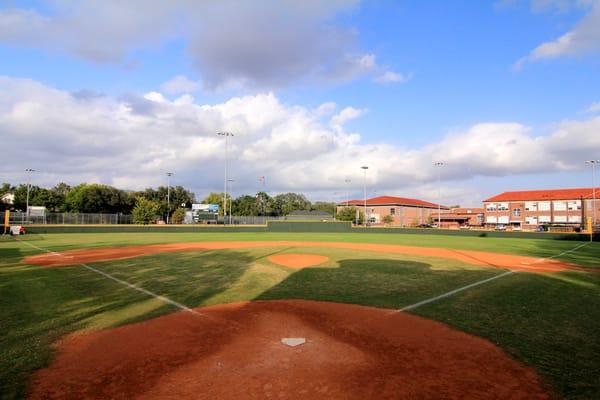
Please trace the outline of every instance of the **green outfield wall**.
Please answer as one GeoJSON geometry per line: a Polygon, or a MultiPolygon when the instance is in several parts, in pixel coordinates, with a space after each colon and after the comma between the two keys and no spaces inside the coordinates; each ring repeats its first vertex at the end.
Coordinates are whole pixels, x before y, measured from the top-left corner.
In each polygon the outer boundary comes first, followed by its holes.
{"type": "MultiPolygon", "coordinates": [[[[228,232],[288,232],[343,233],[400,234],[447,235],[451,236],[476,237],[513,238],[544,239],[569,240],[582,241],[589,240],[589,235],[573,233],[524,232],[502,231],[458,230],[408,228],[366,227],[352,227],[351,222],[317,222],[301,221],[297,222],[285,221],[269,221],[268,225],[235,225],[231,226],[215,225],[30,225],[26,226],[27,231],[34,234],[59,233],[129,233],[158,232],[162,233],[175,232],[219,233],[228,232]]],[[[600,239],[600,235],[596,234],[595,239],[600,239]]]]}

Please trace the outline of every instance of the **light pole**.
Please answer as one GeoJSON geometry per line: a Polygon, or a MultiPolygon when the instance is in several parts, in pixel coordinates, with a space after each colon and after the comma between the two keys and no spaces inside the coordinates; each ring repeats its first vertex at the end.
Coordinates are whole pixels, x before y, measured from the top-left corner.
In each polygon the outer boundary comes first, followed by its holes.
{"type": "Polygon", "coordinates": [[[442,162],[436,162],[435,161],[434,166],[438,167],[438,176],[437,174],[438,182],[438,224],[437,228],[440,229],[441,227],[441,194],[440,177],[440,173],[441,167],[445,164],[442,162]]]}
{"type": "Polygon", "coordinates": [[[230,219],[229,221],[231,225],[232,207],[232,184],[234,181],[234,179],[228,179],[229,185],[229,206],[230,219]]]}
{"type": "Polygon", "coordinates": [[[593,240],[593,234],[594,226],[596,223],[596,196],[595,191],[596,193],[595,182],[595,168],[598,163],[600,163],[600,160],[588,160],[585,164],[590,164],[592,167],[592,222],[590,228],[590,240],[593,240]]]}
{"type": "Polygon", "coordinates": [[[351,179],[347,178],[345,179],[346,187],[346,191],[345,195],[346,199],[346,207],[350,206],[349,205],[349,184],[351,183],[351,179]]]}
{"type": "MultiPolygon", "coordinates": [[[[27,222],[29,222],[29,214],[30,216],[29,206],[30,186],[30,177],[28,177],[27,187],[26,206],[26,210],[27,222]]],[[[27,172],[29,176],[29,174],[35,172],[35,170],[30,168],[28,168],[24,171],[27,172]]]]}
{"type": "Polygon", "coordinates": [[[367,201],[366,182],[366,176],[368,168],[368,166],[362,166],[361,169],[363,169],[364,173],[363,184],[364,182],[364,217],[365,219],[364,223],[366,227],[367,225],[368,220],[367,213],[367,201]]]}
{"type": "Polygon", "coordinates": [[[217,135],[225,137],[225,163],[224,186],[224,196],[223,200],[224,220],[224,224],[226,223],[227,213],[227,191],[228,169],[228,146],[229,136],[233,137],[234,135],[233,133],[225,131],[221,132],[218,132],[217,135]]]}
{"type": "Polygon", "coordinates": [[[170,220],[170,177],[174,175],[173,174],[172,172],[166,172],[167,180],[167,224],[169,224],[170,220]]]}

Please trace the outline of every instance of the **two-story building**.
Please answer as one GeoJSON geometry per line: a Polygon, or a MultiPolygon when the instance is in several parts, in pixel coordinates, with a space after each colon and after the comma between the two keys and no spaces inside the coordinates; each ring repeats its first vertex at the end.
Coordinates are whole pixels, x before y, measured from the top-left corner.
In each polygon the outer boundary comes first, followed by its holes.
{"type": "MultiPolygon", "coordinates": [[[[484,200],[484,222],[487,227],[502,225],[516,229],[523,229],[534,230],[543,225],[557,225],[575,228],[579,228],[585,225],[587,218],[594,215],[593,206],[596,208],[596,226],[600,217],[599,201],[593,205],[593,194],[591,188],[580,188],[576,189],[565,189],[518,191],[505,192],[484,200]]],[[[596,196],[600,196],[600,190],[596,189],[596,196]]]]}
{"type": "MultiPolygon", "coordinates": [[[[425,201],[416,199],[391,196],[380,196],[372,198],[366,200],[366,212],[370,224],[382,224],[384,216],[392,216],[392,221],[389,225],[398,226],[416,226],[436,221],[438,210],[443,213],[449,211],[448,207],[425,201]]],[[[355,207],[363,211],[365,204],[365,200],[350,200],[337,204],[337,211],[338,213],[346,207],[355,207]]]]}

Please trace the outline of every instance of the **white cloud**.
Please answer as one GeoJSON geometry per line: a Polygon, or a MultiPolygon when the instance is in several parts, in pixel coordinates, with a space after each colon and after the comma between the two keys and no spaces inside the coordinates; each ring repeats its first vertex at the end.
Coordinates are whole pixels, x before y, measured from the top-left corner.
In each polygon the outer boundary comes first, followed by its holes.
{"type": "MultiPolygon", "coordinates": [[[[600,52],[600,1],[596,0],[580,2],[578,6],[588,6],[590,10],[573,28],[556,39],[541,44],[531,51],[529,55],[520,59],[514,64],[514,68],[518,70],[523,67],[526,63],[544,59],[549,59],[567,56],[578,56],[600,52]]],[[[565,1],[561,2],[553,1],[546,1],[537,3],[544,3],[537,6],[546,8],[552,6],[565,8],[570,3],[565,1]]]]}
{"type": "Polygon", "coordinates": [[[375,82],[384,84],[389,83],[404,83],[408,81],[412,78],[412,74],[405,75],[400,73],[398,73],[391,71],[386,71],[381,74],[375,77],[374,80],[375,82]]]}
{"type": "MultiPolygon", "coordinates": [[[[136,61],[133,57],[137,50],[160,49],[169,41],[182,40],[187,46],[186,53],[201,76],[203,89],[248,88],[272,89],[303,81],[330,82],[341,82],[367,76],[384,76],[388,68],[377,65],[374,55],[361,50],[356,31],[339,23],[336,19],[339,15],[355,10],[360,0],[332,0],[324,2],[319,0],[289,1],[267,0],[259,2],[228,0],[123,1],[119,0],[83,0],[75,2],[47,1],[40,10],[11,7],[0,9],[0,42],[64,53],[97,63],[116,63],[126,65],[136,61]]],[[[198,83],[181,76],[165,83],[163,90],[170,94],[192,92],[198,89],[198,83]]]]}
{"type": "Polygon", "coordinates": [[[341,129],[342,125],[351,120],[359,117],[365,114],[368,111],[365,109],[360,109],[352,107],[346,107],[337,114],[332,117],[330,122],[332,126],[336,127],[337,129],[341,129]]]}
{"type": "Polygon", "coordinates": [[[197,91],[201,89],[202,85],[200,81],[195,81],[191,80],[185,76],[181,75],[178,75],[165,82],[161,85],[161,89],[168,94],[173,94],[192,93],[197,91]]]}
{"type": "Polygon", "coordinates": [[[594,102],[587,108],[585,112],[588,113],[600,113],[600,102],[594,102]]]}
{"type": "MultiPolygon", "coordinates": [[[[327,123],[319,110],[284,104],[272,93],[238,97],[216,104],[198,104],[189,95],[171,101],[158,92],[114,98],[107,96],[81,96],[55,89],[31,80],[0,77],[0,138],[4,151],[2,176],[16,182],[25,180],[23,169],[30,168],[38,169],[36,184],[52,185],[63,180],[73,183],[93,181],[139,188],[149,185],[164,184],[164,169],[176,172],[176,183],[190,187],[201,193],[221,188],[225,142],[215,132],[229,129],[237,135],[230,142],[231,170],[238,192],[258,190],[257,176],[268,176],[269,190],[315,193],[345,189],[345,179],[361,182],[361,165],[369,165],[368,182],[372,192],[401,194],[426,193],[426,188],[435,183],[438,174],[431,162],[441,160],[446,164],[441,170],[442,180],[460,180],[480,176],[500,176],[582,170],[582,161],[600,153],[600,117],[558,122],[548,134],[535,134],[533,129],[518,123],[498,122],[480,123],[459,131],[451,132],[441,140],[420,148],[406,148],[383,143],[367,143],[359,134],[345,132],[344,123],[363,114],[365,110],[346,106],[327,123]]],[[[322,106],[331,112],[333,105],[322,106]]]]}

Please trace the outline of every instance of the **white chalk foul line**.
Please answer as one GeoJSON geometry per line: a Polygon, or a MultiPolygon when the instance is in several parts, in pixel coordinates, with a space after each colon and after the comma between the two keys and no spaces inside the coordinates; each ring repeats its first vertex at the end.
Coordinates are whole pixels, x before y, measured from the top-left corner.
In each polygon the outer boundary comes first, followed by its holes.
{"type": "Polygon", "coordinates": [[[495,276],[464,286],[434,297],[404,307],[393,312],[400,312],[412,310],[424,305],[431,303],[450,296],[465,290],[481,285],[500,278],[516,273],[516,271],[511,270],[495,276]]]}
{"type": "MultiPolygon", "coordinates": [[[[590,241],[585,243],[581,244],[569,250],[567,250],[553,256],[535,259],[531,264],[535,264],[543,262],[543,261],[553,259],[561,256],[575,251],[585,246],[589,245],[590,241]]],[[[531,265],[529,264],[524,264],[527,265],[531,265]]]]}
{"type": "MultiPolygon", "coordinates": [[[[174,306],[184,311],[197,315],[206,316],[206,315],[198,312],[184,305],[166,297],[153,292],[120,279],[112,275],[83,263],[77,264],[91,271],[101,275],[122,285],[157,299],[166,303],[174,306]]],[[[64,256],[60,253],[39,247],[28,242],[16,239],[18,241],[36,249],[58,256],[64,256]]]]}

